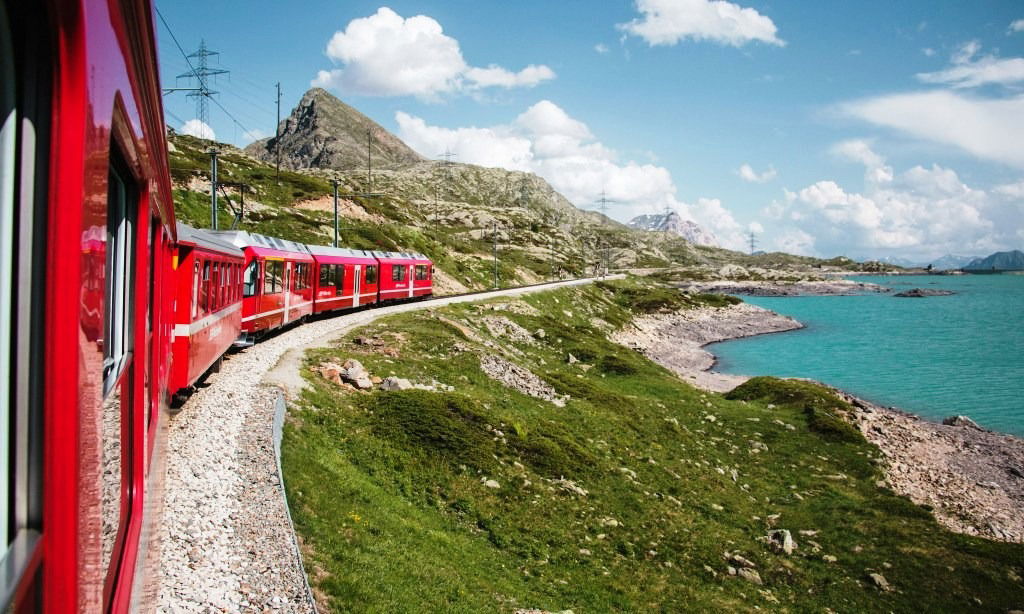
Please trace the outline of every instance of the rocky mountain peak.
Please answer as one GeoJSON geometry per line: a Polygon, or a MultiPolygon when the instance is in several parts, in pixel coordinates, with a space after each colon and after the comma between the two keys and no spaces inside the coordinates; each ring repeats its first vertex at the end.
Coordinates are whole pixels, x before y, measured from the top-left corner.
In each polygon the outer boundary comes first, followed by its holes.
{"type": "Polygon", "coordinates": [[[294,170],[306,168],[353,170],[365,168],[367,161],[367,140],[374,168],[399,168],[420,162],[424,159],[398,138],[368,117],[321,88],[314,88],[307,91],[288,117],[281,123],[279,141],[274,137],[258,140],[245,148],[246,153],[266,162],[274,162],[280,146],[282,167],[294,170]]]}
{"type": "Polygon", "coordinates": [[[627,225],[632,228],[656,232],[666,232],[682,238],[695,245],[704,245],[718,247],[718,242],[713,234],[692,220],[683,219],[677,212],[671,211],[667,214],[661,214],[641,215],[633,218],[627,225]]]}

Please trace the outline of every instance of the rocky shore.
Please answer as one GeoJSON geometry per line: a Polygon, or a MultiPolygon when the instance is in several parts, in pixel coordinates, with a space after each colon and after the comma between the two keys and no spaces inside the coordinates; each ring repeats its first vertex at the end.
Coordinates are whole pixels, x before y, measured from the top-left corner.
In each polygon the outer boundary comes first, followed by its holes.
{"type": "Polygon", "coordinates": [[[637,350],[696,386],[710,391],[725,392],[746,381],[748,377],[724,374],[710,371],[716,358],[703,347],[719,341],[802,328],[802,324],[793,319],[753,305],[742,303],[729,307],[710,307],[667,314],[654,314],[635,319],[631,324],[612,334],[612,341],[637,350]]]}
{"type": "Polygon", "coordinates": [[[876,284],[842,279],[784,281],[780,280],[724,280],[679,282],[678,287],[684,291],[689,292],[732,294],[740,294],[754,296],[788,296],[817,295],[842,296],[869,293],[882,293],[889,292],[888,288],[876,284]]]}
{"type": "MultiPolygon", "coordinates": [[[[879,448],[887,459],[885,486],[932,510],[940,523],[957,532],[1010,542],[1024,542],[1024,439],[981,429],[968,420],[951,420],[951,425],[933,423],[893,408],[882,407],[837,390],[855,407],[854,421],[868,440],[879,448]]],[[[636,350],[700,388],[718,392],[728,391],[750,378],[711,372],[715,358],[702,347],[714,342],[772,332],[791,330],[803,327],[798,321],[752,305],[740,304],[731,307],[709,308],[641,317],[611,336],[614,341],[636,350]]]]}

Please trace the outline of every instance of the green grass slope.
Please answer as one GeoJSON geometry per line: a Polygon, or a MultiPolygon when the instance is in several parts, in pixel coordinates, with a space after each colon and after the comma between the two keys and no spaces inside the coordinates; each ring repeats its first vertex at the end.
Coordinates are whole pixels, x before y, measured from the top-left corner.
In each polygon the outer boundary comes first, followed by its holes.
{"type": "Polygon", "coordinates": [[[307,371],[310,387],[290,412],[284,435],[283,463],[289,500],[305,553],[305,563],[319,601],[331,611],[388,612],[513,612],[520,607],[589,612],[773,611],[792,612],[897,612],[1004,611],[1024,605],[1024,547],[957,535],[942,529],[926,510],[878,485],[880,453],[841,420],[846,404],[818,386],[759,377],[725,397],[696,390],[638,354],[606,341],[605,330],[628,321],[635,313],[715,303],[720,297],[669,298],[657,288],[626,281],[546,292],[515,301],[462,305],[389,317],[344,337],[334,347],[310,352],[307,365],[357,358],[374,374],[451,385],[454,391],[350,392],[307,371]],[[563,408],[506,387],[481,372],[480,356],[496,353],[535,374],[569,399],[563,408]],[[798,545],[791,555],[776,552],[762,540],[770,529],[789,529],[798,545]],[[752,562],[762,585],[730,574],[734,554],[752,562]],[[505,318],[533,334],[502,334],[505,318]],[[869,574],[882,574],[892,590],[878,589],[869,574]],[[378,345],[353,342],[355,337],[378,338],[378,345]]]}

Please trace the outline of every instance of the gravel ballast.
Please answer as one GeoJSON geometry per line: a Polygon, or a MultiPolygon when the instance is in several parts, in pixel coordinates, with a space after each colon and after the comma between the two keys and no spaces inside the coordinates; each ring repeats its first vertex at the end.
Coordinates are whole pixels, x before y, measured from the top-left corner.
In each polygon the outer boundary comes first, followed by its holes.
{"type": "Polygon", "coordinates": [[[160,586],[158,608],[160,612],[260,611],[313,612],[297,556],[277,470],[272,427],[277,389],[264,383],[265,376],[291,350],[320,345],[357,327],[389,314],[501,296],[510,296],[591,282],[587,279],[406,304],[347,314],[294,327],[226,358],[220,372],[209,377],[206,383],[195,392],[169,424],[165,502],[161,532],[160,586]]]}

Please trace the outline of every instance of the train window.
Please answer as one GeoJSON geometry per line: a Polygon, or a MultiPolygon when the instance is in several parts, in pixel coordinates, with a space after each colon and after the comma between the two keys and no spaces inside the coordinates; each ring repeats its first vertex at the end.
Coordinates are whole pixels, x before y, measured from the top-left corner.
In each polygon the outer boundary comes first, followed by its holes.
{"type": "Polygon", "coordinates": [[[428,279],[428,270],[427,265],[416,265],[415,270],[415,280],[424,280],[428,279]]]}
{"type": "Polygon", "coordinates": [[[322,289],[335,285],[332,274],[334,265],[325,265],[319,265],[319,285],[322,289]]]}
{"type": "Polygon", "coordinates": [[[345,267],[344,265],[339,264],[333,266],[334,269],[333,274],[333,283],[335,287],[335,295],[340,297],[343,293],[343,286],[345,267]]]}
{"type": "Polygon", "coordinates": [[[365,272],[365,284],[377,284],[377,265],[367,265],[365,272]]]}
{"type": "Polygon", "coordinates": [[[210,273],[211,263],[204,259],[202,267],[202,275],[200,287],[200,307],[204,315],[209,313],[210,309],[209,298],[210,273]]]}
{"type": "Polygon", "coordinates": [[[294,290],[301,290],[308,287],[308,277],[309,265],[305,263],[298,263],[295,265],[294,282],[294,290]]]}
{"type": "Polygon", "coordinates": [[[200,285],[200,261],[196,258],[194,265],[193,284],[191,296],[192,296],[191,317],[194,321],[198,315],[198,307],[199,301],[198,297],[200,285]]]}
{"type": "Polygon", "coordinates": [[[211,263],[210,303],[209,310],[211,313],[216,311],[220,305],[219,297],[220,285],[220,263],[216,262],[211,263]]]}
{"type": "Polygon", "coordinates": [[[128,175],[118,169],[119,164],[112,164],[109,171],[106,254],[106,304],[103,366],[104,396],[108,396],[131,357],[133,342],[134,302],[131,298],[135,275],[135,199],[131,185],[126,179],[128,175]]]}
{"type": "Polygon", "coordinates": [[[257,293],[259,274],[259,262],[255,259],[253,259],[246,268],[244,273],[243,280],[242,293],[243,297],[249,297],[253,296],[257,293]]]}
{"type": "Polygon", "coordinates": [[[281,292],[285,287],[282,281],[284,266],[282,261],[273,261],[267,260],[265,266],[265,270],[263,290],[263,294],[272,294],[281,292]]]}
{"type": "Polygon", "coordinates": [[[397,265],[392,265],[392,281],[405,281],[406,270],[405,266],[397,265]]]}

